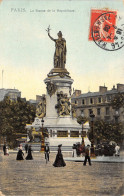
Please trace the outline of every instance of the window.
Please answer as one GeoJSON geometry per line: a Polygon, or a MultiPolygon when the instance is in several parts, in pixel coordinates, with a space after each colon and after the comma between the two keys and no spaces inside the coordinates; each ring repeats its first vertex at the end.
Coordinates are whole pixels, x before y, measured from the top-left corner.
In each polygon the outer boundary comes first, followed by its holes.
{"type": "Polygon", "coordinates": [[[110,102],[111,100],[111,96],[107,96],[107,102],[110,102]]]}
{"type": "Polygon", "coordinates": [[[109,115],[109,107],[106,107],[106,115],[109,115]]]}
{"type": "Polygon", "coordinates": [[[77,100],[75,100],[75,104],[77,104],[77,100]]]}
{"type": "Polygon", "coordinates": [[[100,115],[100,108],[97,108],[97,115],[100,115]]]}
{"type": "Polygon", "coordinates": [[[92,109],[89,109],[89,117],[92,111],[92,109]]]}
{"type": "Polygon", "coordinates": [[[90,104],[93,104],[93,98],[90,98],[90,104]]]}
{"type": "Polygon", "coordinates": [[[57,137],[68,137],[68,131],[57,131],[57,137]]]}
{"type": "Polygon", "coordinates": [[[101,97],[98,97],[98,103],[101,103],[101,97]]]}
{"type": "Polygon", "coordinates": [[[81,110],[81,116],[84,116],[84,110],[81,110]]]}
{"type": "Polygon", "coordinates": [[[82,104],[84,105],[85,104],[85,100],[83,98],[82,100],[82,104]]]}
{"type": "Polygon", "coordinates": [[[79,137],[79,131],[70,131],[70,137],[79,137]]]}

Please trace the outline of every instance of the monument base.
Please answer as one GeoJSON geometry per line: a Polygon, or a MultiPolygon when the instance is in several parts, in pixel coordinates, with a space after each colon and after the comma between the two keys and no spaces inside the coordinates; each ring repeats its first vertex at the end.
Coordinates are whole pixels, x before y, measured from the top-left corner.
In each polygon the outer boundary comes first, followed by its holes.
{"type": "Polygon", "coordinates": [[[68,69],[62,68],[54,68],[49,72],[48,77],[59,76],[62,78],[65,76],[69,77],[70,79],[69,72],[66,70],[68,69]]]}
{"type": "MultiPolygon", "coordinates": [[[[48,131],[48,138],[45,138],[45,143],[49,143],[49,145],[53,147],[57,147],[60,144],[62,144],[62,146],[67,148],[68,149],[72,149],[73,144],[80,143],[82,142],[82,126],[78,124],[76,119],[70,117],[70,116],[67,116],[63,117],[50,118],[45,117],[44,120],[44,127],[46,127],[48,131]]],[[[41,119],[37,118],[35,118],[35,121],[31,124],[33,125],[28,125],[27,127],[29,130],[32,126],[37,132],[42,126],[42,124],[41,119]]],[[[86,131],[86,134],[89,128],[89,124],[87,122],[83,127],[83,131],[86,131]]],[[[84,140],[85,145],[91,145],[91,143],[87,137],[85,137],[84,140]]]]}

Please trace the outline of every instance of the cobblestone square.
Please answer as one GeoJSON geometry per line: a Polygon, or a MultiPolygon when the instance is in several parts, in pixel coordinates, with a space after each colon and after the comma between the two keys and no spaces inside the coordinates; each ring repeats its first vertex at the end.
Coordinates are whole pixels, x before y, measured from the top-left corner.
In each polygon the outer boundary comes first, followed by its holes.
{"type": "MultiPolygon", "coordinates": [[[[66,162],[66,167],[58,168],[53,167],[53,163],[55,159],[56,153],[50,153],[50,162],[46,163],[44,157],[44,153],[38,152],[33,152],[33,160],[29,161],[26,160],[22,161],[16,161],[16,153],[12,153],[8,156],[4,156],[2,151],[0,153],[0,196],[4,195],[7,196],[26,196],[53,195],[51,196],[57,195],[61,195],[65,196],[68,195],[101,196],[105,196],[109,195],[114,196],[119,196],[124,194],[123,189],[123,170],[124,166],[123,163],[92,163],[92,166],[87,165],[84,167],[82,162],[66,162]]],[[[70,156],[70,153],[63,153],[63,156],[66,157],[70,156]]]]}

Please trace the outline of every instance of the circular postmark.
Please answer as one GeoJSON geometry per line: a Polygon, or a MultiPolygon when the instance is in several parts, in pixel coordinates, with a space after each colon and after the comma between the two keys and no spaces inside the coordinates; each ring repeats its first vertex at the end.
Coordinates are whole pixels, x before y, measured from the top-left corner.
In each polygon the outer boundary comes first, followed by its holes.
{"type": "Polygon", "coordinates": [[[92,37],[96,45],[105,50],[110,51],[115,51],[122,48],[124,45],[124,22],[122,18],[122,17],[119,16],[118,18],[117,13],[113,12],[107,12],[102,14],[96,19],[96,20],[93,25],[92,30],[92,37]]]}

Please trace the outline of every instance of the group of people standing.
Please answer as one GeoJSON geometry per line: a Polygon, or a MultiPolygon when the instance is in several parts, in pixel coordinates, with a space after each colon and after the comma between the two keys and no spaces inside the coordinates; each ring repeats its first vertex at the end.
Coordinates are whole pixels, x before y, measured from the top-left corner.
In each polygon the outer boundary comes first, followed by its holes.
{"type": "MultiPolygon", "coordinates": [[[[65,164],[61,150],[61,145],[62,147],[61,143],[59,146],[58,144],[58,151],[56,156],[55,161],[53,164],[54,167],[62,167],[66,166],[66,162],[65,164]]],[[[26,144],[25,147],[25,152],[28,153],[25,159],[27,160],[31,160],[33,159],[31,145],[29,147],[28,144],[26,144]]],[[[20,145],[19,148],[17,155],[16,160],[24,160],[24,154],[22,150],[22,145],[20,145]]],[[[47,156],[48,160],[49,162],[49,157],[50,149],[48,145],[49,144],[46,144],[44,150],[45,156],[45,160],[47,155],[48,157],[47,156]]]]}
{"type": "MultiPolygon", "coordinates": [[[[59,145],[58,146],[58,150],[55,160],[53,164],[54,167],[63,167],[67,165],[65,164],[61,150],[61,148],[62,144],[61,144],[59,145]]],[[[46,144],[44,150],[45,155],[45,160],[47,157],[46,156],[48,156],[48,160],[49,162],[49,157],[50,149],[48,145],[49,144],[46,144]]]]}
{"type": "MultiPolygon", "coordinates": [[[[25,152],[28,153],[25,159],[28,160],[33,160],[32,152],[31,145],[29,147],[28,144],[26,144],[25,147],[25,152]]],[[[22,145],[20,145],[18,151],[17,155],[16,160],[24,160],[24,154],[22,150],[22,145]]]]}
{"type": "MultiPolygon", "coordinates": [[[[66,166],[66,164],[63,158],[62,152],[61,149],[62,144],[61,144],[59,145],[58,146],[58,150],[55,160],[53,164],[54,167],[62,167],[66,166]]],[[[83,165],[85,166],[88,160],[90,166],[91,166],[90,151],[90,147],[88,144],[85,148],[85,157],[83,165]]],[[[33,160],[31,145],[26,144],[25,147],[25,151],[27,155],[25,159],[28,160],[33,160]]],[[[16,160],[24,160],[24,154],[22,150],[22,146],[20,143],[20,146],[19,146],[17,155],[16,160]]],[[[45,156],[45,160],[47,157],[49,162],[49,157],[50,149],[48,145],[49,144],[46,144],[44,150],[45,156]]],[[[115,150],[115,156],[119,156],[120,154],[120,148],[117,143],[115,150]]],[[[7,150],[8,148],[4,143],[3,148],[4,155],[9,155],[8,150],[7,150]]],[[[73,156],[74,158],[76,154],[76,150],[73,146],[73,156]]]]}
{"type": "MultiPolygon", "coordinates": [[[[61,150],[62,144],[61,144],[59,145],[58,146],[58,150],[55,160],[53,164],[54,167],[62,167],[66,166],[66,164],[63,158],[62,152],[61,150]]],[[[28,144],[25,144],[25,151],[27,155],[25,159],[28,160],[33,160],[31,145],[28,146],[28,144]]],[[[18,148],[18,152],[17,155],[16,160],[24,160],[24,154],[22,149],[22,145],[20,144],[18,148]]],[[[84,164],[85,166],[88,159],[89,165],[91,165],[91,162],[89,154],[89,148],[87,147],[85,151],[85,157],[84,164]]],[[[49,144],[46,144],[44,150],[45,156],[45,160],[47,155],[48,157],[47,156],[48,160],[49,162],[49,157],[50,149],[48,145],[49,144]]],[[[3,148],[4,155],[9,155],[7,148],[8,150],[8,148],[4,143],[3,148]]]]}
{"type": "Polygon", "coordinates": [[[84,141],[83,139],[82,142],[82,143],[77,145],[75,144],[74,143],[72,149],[73,147],[72,156],[73,157],[81,156],[80,155],[81,153],[84,157],[85,156],[84,164],[83,165],[85,166],[88,160],[90,166],[91,166],[90,151],[90,145],[85,146],[84,141]]]}

